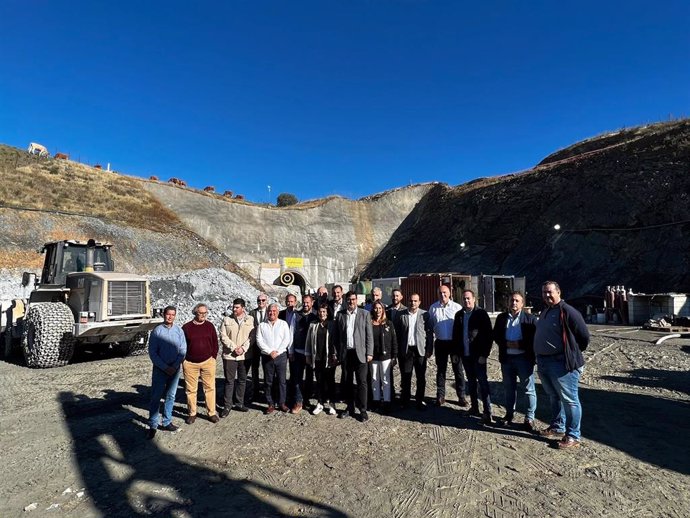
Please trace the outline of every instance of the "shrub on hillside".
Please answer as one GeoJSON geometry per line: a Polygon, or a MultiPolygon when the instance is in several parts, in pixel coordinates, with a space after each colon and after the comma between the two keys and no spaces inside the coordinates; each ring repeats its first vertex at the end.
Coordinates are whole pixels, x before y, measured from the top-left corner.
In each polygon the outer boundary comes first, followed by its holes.
{"type": "Polygon", "coordinates": [[[277,198],[277,207],[284,207],[296,204],[298,203],[298,199],[294,194],[288,193],[280,193],[277,198]]]}

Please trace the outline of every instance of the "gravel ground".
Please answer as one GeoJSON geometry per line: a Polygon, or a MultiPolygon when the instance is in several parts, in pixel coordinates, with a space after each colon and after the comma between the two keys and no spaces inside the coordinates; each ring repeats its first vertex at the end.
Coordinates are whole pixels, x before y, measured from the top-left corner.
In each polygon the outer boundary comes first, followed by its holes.
{"type": "MultiPolygon", "coordinates": [[[[592,327],[593,337],[581,390],[584,411],[582,447],[576,451],[557,451],[547,442],[517,429],[482,426],[452,402],[441,408],[398,410],[387,416],[372,413],[368,423],[306,413],[262,415],[262,404],[213,424],[202,418],[190,426],[181,422],[186,412],[182,387],[178,391],[174,422],[182,427],[175,433],[159,432],[153,441],[144,440],[151,367],[147,357],[118,358],[84,354],[68,367],[34,371],[17,364],[0,362],[1,389],[0,434],[4,475],[0,480],[0,516],[212,516],[493,517],[526,516],[686,517],[690,512],[690,454],[687,439],[690,428],[690,341],[676,338],[656,347],[654,334],[629,328],[592,327]]],[[[503,414],[499,369],[495,350],[490,361],[491,387],[498,417],[503,414]]],[[[538,417],[543,427],[547,418],[547,401],[541,390],[538,417]]],[[[430,364],[427,396],[433,397],[434,362],[430,364]]],[[[194,297],[211,296],[197,286],[194,297]]],[[[220,389],[222,372],[219,364],[217,380],[220,389]]],[[[195,283],[193,275],[181,282],[195,283]]]]}

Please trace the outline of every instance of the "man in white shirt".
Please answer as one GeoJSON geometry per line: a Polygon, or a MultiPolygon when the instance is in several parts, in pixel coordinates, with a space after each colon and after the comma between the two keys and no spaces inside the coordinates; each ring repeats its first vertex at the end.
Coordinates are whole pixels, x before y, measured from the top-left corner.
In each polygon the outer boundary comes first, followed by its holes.
{"type": "MultiPolygon", "coordinates": [[[[437,386],[436,405],[441,406],[445,405],[446,376],[448,360],[452,355],[453,341],[453,326],[456,313],[462,309],[461,305],[450,299],[450,286],[444,285],[439,288],[439,300],[431,305],[429,309],[430,318],[429,322],[434,334],[434,350],[437,367],[437,373],[436,382],[437,386]]],[[[467,403],[465,396],[465,380],[460,361],[452,362],[451,363],[456,382],[455,387],[459,406],[466,407],[467,403]]]]}
{"type": "Polygon", "coordinates": [[[287,351],[292,342],[292,334],[288,325],[285,321],[277,319],[279,311],[278,304],[273,303],[268,308],[267,321],[260,324],[257,330],[256,341],[262,355],[265,381],[265,394],[268,406],[264,413],[271,414],[276,410],[272,395],[274,379],[277,375],[279,391],[278,408],[285,413],[289,411],[286,402],[286,378],[288,359],[287,351]]]}

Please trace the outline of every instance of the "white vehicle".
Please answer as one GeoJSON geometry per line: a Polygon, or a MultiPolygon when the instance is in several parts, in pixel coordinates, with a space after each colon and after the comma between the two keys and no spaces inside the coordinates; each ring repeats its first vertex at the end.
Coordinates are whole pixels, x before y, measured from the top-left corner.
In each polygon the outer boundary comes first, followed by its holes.
{"type": "Polygon", "coordinates": [[[22,283],[24,287],[35,284],[28,300],[16,299],[2,306],[2,324],[5,338],[3,351],[7,357],[12,351],[14,343],[21,337],[21,347],[27,366],[43,368],[62,366],[70,361],[76,344],[112,344],[123,355],[140,354],[147,350],[148,332],[164,321],[160,316],[154,316],[150,303],[149,282],[143,276],[114,272],[110,249],[111,245],[90,240],[86,242],[64,240],[47,243],[41,249],[45,259],[40,281],[36,282],[35,273],[24,273],[22,283]]]}
{"type": "Polygon", "coordinates": [[[31,142],[28,148],[28,152],[33,155],[37,155],[40,157],[50,157],[49,153],[46,147],[40,144],[31,142]]]}

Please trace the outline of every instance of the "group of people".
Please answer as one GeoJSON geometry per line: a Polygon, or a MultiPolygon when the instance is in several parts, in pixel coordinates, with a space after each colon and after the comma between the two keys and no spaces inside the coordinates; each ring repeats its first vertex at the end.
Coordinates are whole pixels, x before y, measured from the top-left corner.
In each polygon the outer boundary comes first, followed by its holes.
{"type": "Polygon", "coordinates": [[[327,288],[321,286],[315,295],[305,294],[298,310],[296,295],[288,294],[283,311],[263,293],[257,297],[257,307],[248,313],[244,299],[234,299],[231,314],[225,316],[218,329],[207,320],[208,308],[204,303],[194,307],[194,318],[181,327],[175,326],[176,310],[172,305],[164,309],[164,322],[150,334],[149,351],[153,366],[149,437],[153,439],[158,429],[173,431],[179,428],[172,423],[172,411],[180,370],[184,373],[188,409],[187,424],[193,424],[197,416],[197,389],[201,378],[209,421],[216,423],[234,411],[247,412],[247,403],[265,397],[265,414],[281,411],[299,414],[313,395],[316,402],[310,412],[368,421],[368,410],[374,406],[387,413],[394,397],[393,366],[399,365],[401,383],[400,406],[406,409],[412,401],[412,376],[416,378],[415,404],[419,410],[425,410],[427,360],[434,355],[437,368],[435,405],[446,405],[446,374],[449,360],[453,371],[458,405],[487,424],[494,423],[486,363],[496,342],[505,393],[505,415],[498,421],[505,426],[521,426],[525,430],[558,440],[557,448],[579,447],[581,411],[577,388],[584,364],[583,353],[589,342],[589,332],[580,313],[562,300],[559,285],[552,280],[542,284],[542,297],[546,306],[539,319],[524,310],[524,295],[517,291],[510,294],[509,311],[499,314],[493,326],[487,312],[476,305],[476,294],[470,289],[463,290],[461,304],[452,300],[450,286],[439,286],[439,300],[423,311],[419,294],[409,294],[407,307],[400,289],[392,290],[392,305],[384,306],[379,288],[372,292],[373,302],[361,309],[356,294],[334,285],[329,300],[327,288]],[[544,390],[550,398],[551,423],[538,433],[534,425],[537,402],[534,368],[536,364],[544,390]],[[216,357],[221,353],[224,373],[224,395],[217,410],[215,388],[216,357]],[[523,423],[514,423],[517,392],[525,392],[527,403],[523,423]],[[341,371],[339,400],[345,402],[345,409],[336,413],[336,368],[341,371]],[[258,381],[260,364],[263,368],[263,395],[258,381]],[[251,390],[246,394],[248,375],[251,372],[251,390]],[[164,399],[162,422],[160,412],[160,400],[164,399]]]}

